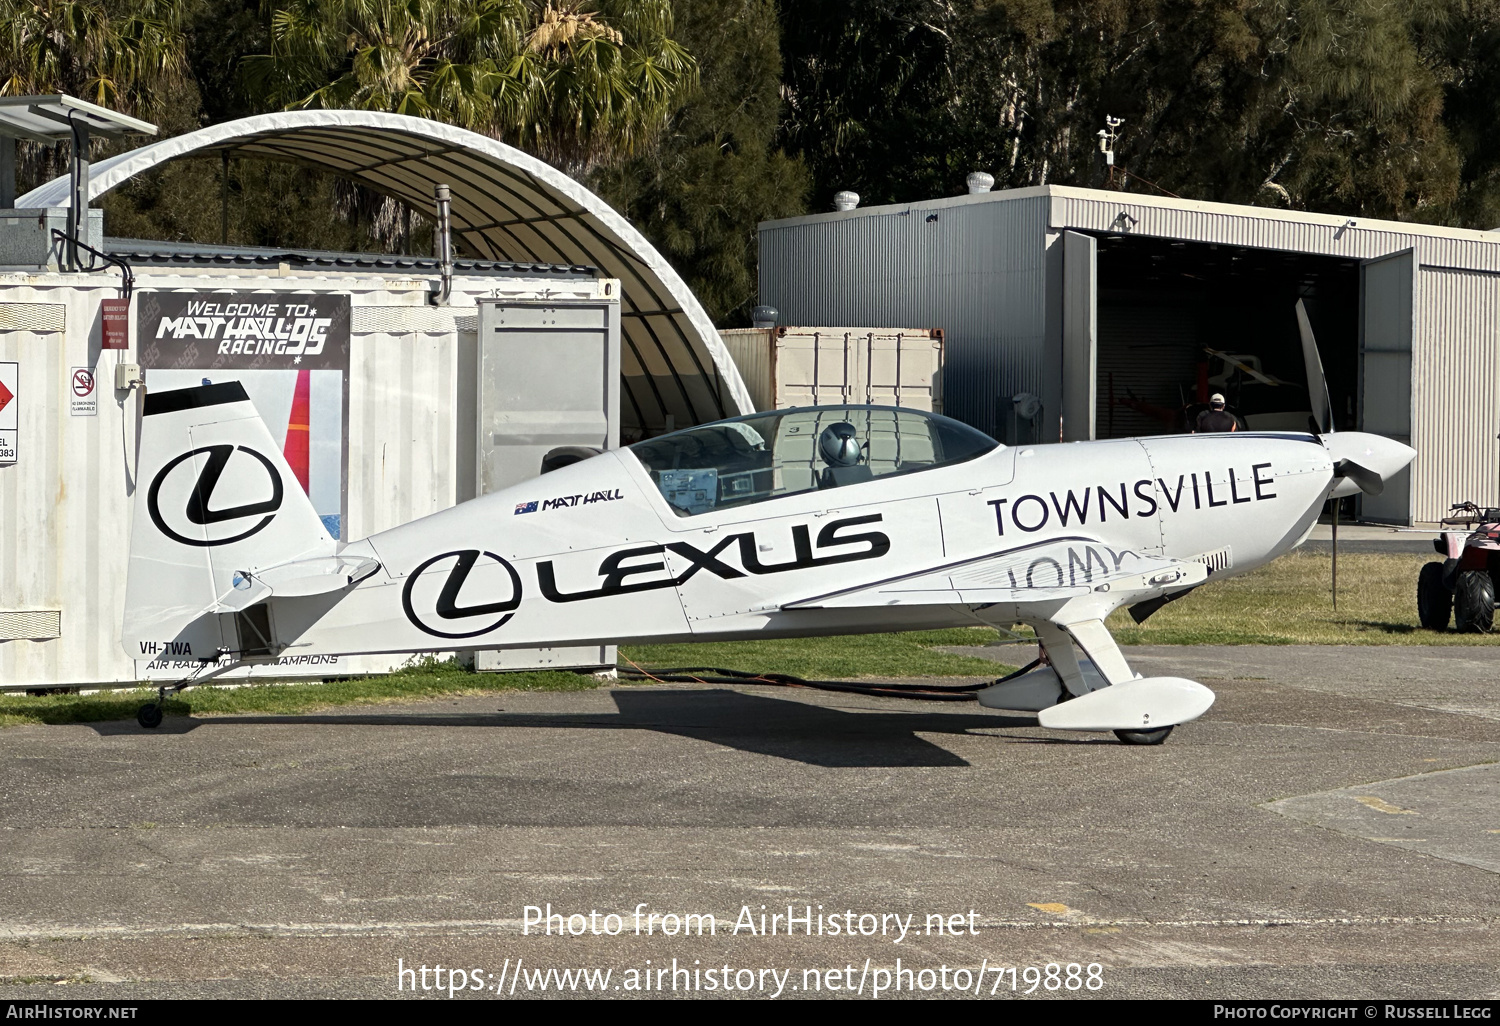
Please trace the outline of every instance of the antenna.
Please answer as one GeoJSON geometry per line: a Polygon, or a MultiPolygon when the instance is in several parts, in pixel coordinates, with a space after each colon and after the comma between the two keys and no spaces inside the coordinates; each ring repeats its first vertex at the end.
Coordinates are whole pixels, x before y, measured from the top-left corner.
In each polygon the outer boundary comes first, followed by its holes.
{"type": "Polygon", "coordinates": [[[1114,147],[1118,137],[1117,129],[1124,123],[1124,119],[1106,115],[1105,120],[1106,128],[1100,130],[1097,134],[1099,142],[1099,149],[1109,170],[1106,188],[1113,188],[1115,184],[1115,158],[1114,147]]]}

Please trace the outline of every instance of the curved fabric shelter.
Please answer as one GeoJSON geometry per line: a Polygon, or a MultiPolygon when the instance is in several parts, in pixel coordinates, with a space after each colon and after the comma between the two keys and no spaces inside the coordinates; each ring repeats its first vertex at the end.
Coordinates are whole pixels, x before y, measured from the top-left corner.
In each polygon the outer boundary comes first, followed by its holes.
{"type": "MultiPolygon", "coordinates": [[[[307,110],[254,116],[159,141],[90,166],[89,195],[92,200],[134,176],[176,158],[217,152],[296,163],[334,172],[416,208],[430,211],[436,183],[451,185],[453,232],[476,257],[508,261],[591,265],[622,283],[622,417],[652,433],[754,411],[754,404],[708,316],[676,272],[627,220],[577,181],[526,153],[474,132],[430,120],[372,111],[307,110]]],[[[68,206],[68,179],[58,178],[17,199],[17,208],[68,206]]]]}

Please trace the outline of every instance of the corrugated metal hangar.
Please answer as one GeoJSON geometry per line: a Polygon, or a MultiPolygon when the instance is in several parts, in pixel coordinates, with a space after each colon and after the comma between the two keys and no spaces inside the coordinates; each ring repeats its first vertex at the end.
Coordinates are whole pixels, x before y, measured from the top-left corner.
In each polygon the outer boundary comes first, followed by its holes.
{"type": "MultiPolygon", "coordinates": [[[[0,623],[0,688],[39,688],[187,677],[195,668],[166,648],[126,655],[120,644],[142,390],[233,380],[243,383],[332,535],[347,542],[538,475],[542,459],[576,446],[609,448],[635,438],[753,410],[745,386],[705,313],[664,259],[604,202],[553,168],[493,140],[431,121],[367,112],[307,111],[247,119],[147,145],[36,189],[0,213],[0,623]],[[80,232],[69,213],[74,195],[95,197],[163,161],[220,150],[307,164],[343,174],[421,209],[434,210],[436,185],[450,187],[453,231],[469,253],[459,260],[265,250],[107,239],[97,209],[80,232]]],[[[234,670],[229,676],[332,676],[388,670],[406,657],[302,658],[290,652],[272,664],[234,670]]],[[[614,651],[597,647],[474,653],[480,669],[613,665],[614,651]]],[[[0,130],[35,140],[49,110],[68,132],[68,110],[108,129],[110,112],[55,96],[20,104],[38,123],[18,126],[0,110],[0,130]]]]}
{"type": "Polygon", "coordinates": [[[1484,232],[1052,186],[823,213],[762,224],[760,232],[760,297],[786,324],[901,324],[945,331],[945,412],[1006,440],[1081,439],[1182,431],[1182,409],[1222,391],[1250,428],[1305,428],[1309,409],[1295,307],[1302,299],[1314,329],[1339,428],[1368,430],[1408,442],[1419,452],[1411,473],[1362,503],[1363,518],[1398,523],[1434,522],[1460,499],[1494,505],[1500,494],[1500,235],[1484,232]]]}

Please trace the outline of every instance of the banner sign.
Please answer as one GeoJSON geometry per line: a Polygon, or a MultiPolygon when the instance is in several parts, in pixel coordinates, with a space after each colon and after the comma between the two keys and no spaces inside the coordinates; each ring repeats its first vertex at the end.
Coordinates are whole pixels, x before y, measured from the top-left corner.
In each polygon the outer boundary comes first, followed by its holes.
{"type": "Polygon", "coordinates": [[[137,297],[137,335],[141,366],[157,368],[348,369],[350,328],[350,297],[346,294],[138,292],[137,297]]]}
{"type": "Polygon", "coordinates": [[[238,292],[137,292],[136,343],[148,393],[235,381],[241,383],[273,437],[281,441],[286,460],[333,538],[341,539],[347,487],[348,376],[350,344],[350,298],[347,294],[238,292]]]}

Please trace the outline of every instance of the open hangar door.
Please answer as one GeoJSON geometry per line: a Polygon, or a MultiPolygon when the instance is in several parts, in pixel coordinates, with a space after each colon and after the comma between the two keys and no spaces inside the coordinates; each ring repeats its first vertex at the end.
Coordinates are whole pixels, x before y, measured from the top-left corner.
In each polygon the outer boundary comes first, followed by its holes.
{"type": "Polygon", "coordinates": [[[1222,393],[1246,429],[1306,430],[1311,408],[1295,303],[1304,301],[1328,383],[1336,429],[1354,430],[1360,418],[1361,269],[1357,261],[1289,252],[1120,234],[1093,235],[1095,294],[1094,436],[1102,439],[1184,432],[1212,393],[1222,393]]]}

